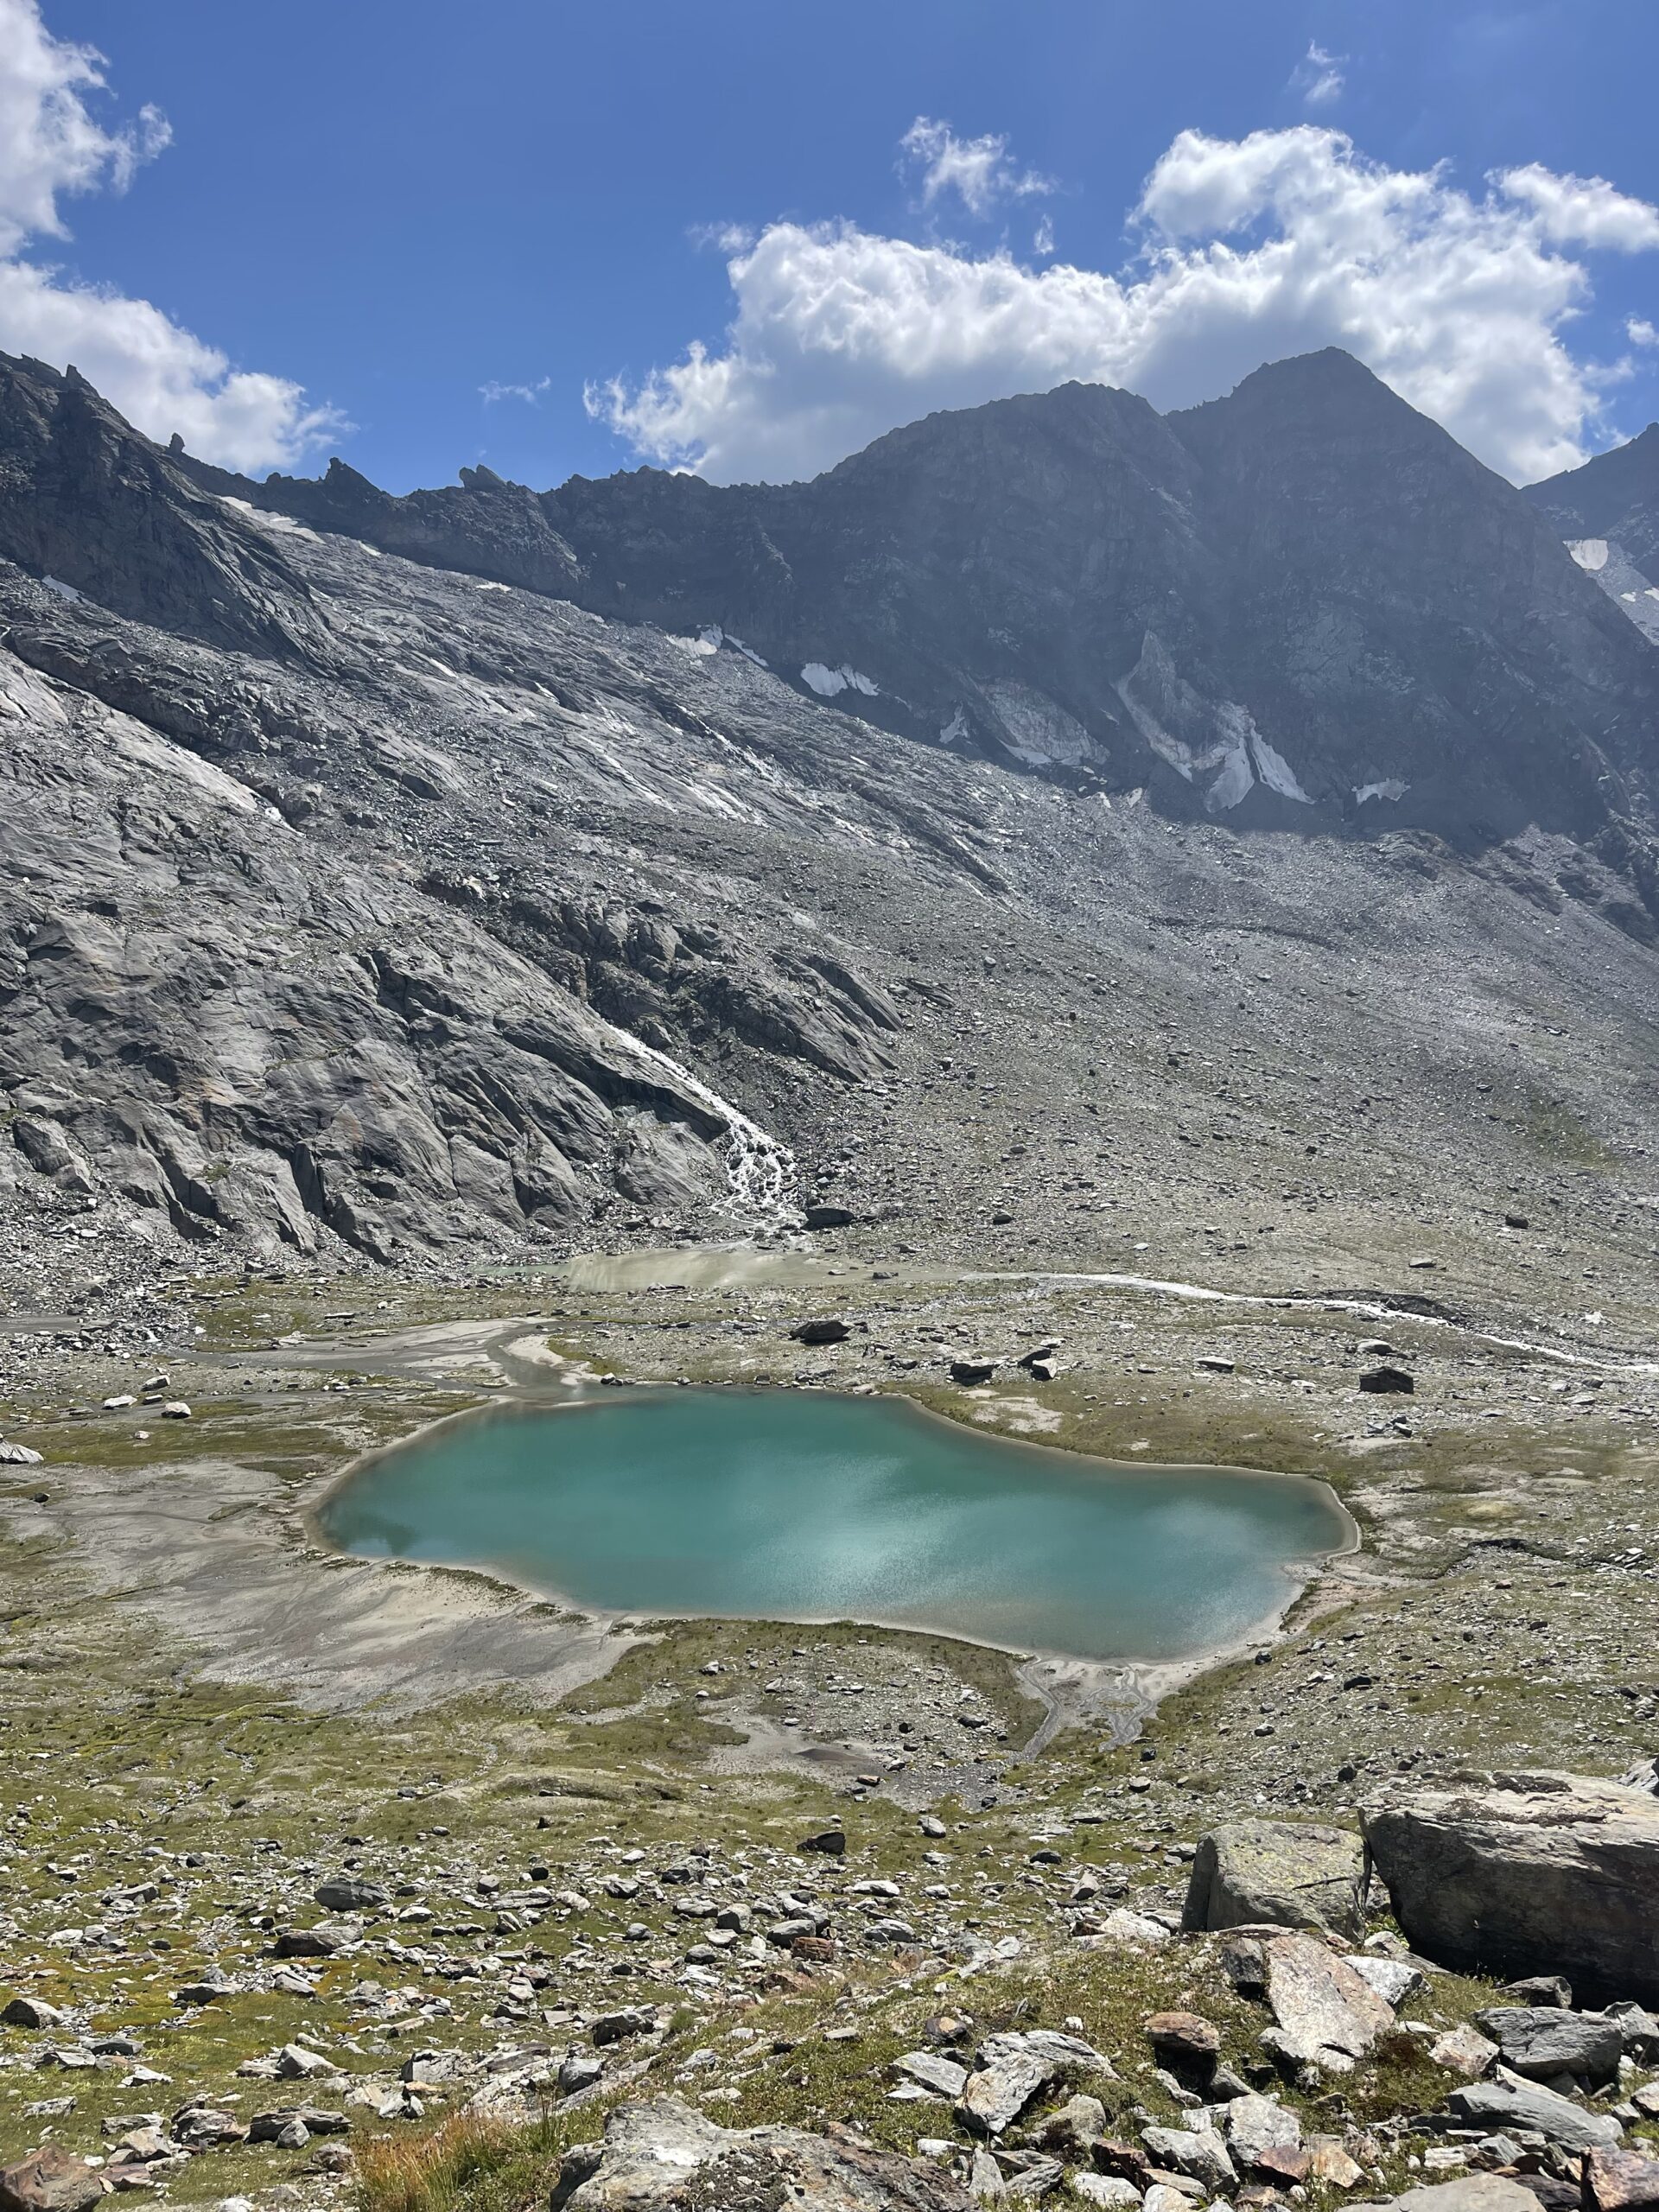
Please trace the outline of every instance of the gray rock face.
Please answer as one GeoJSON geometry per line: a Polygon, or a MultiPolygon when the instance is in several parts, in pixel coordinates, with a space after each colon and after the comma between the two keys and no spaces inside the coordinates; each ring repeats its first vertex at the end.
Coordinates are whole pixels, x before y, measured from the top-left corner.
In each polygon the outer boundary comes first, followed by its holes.
{"type": "Polygon", "coordinates": [[[1190,1930],[1216,1929],[1255,1923],[1275,1923],[1295,1928],[1321,1927],[1357,1939],[1363,1931],[1360,1892],[1364,1853],[1359,1839],[1347,1831],[1308,1824],[1252,1821],[1232,1823],[1202,1838],[1197,1849],[1183,1913],[1183,1925],[1190,1930]]]}
{"type": "Polygon", "coordinates": [[[571,2153],[552,2197],[553,2212],[664,2212],[695,2205],[702,2212],[755,2212],[755,2207],[787,2203],[807,2208],[807,2212],[969,2212],[973,2200],[954,2177],[928,2164],[878,2152],[840,2127],[819,2136],[781,2126],[727,2131],[675,2099],[620,2106],[610,2115],[598,2158],[571,2153]]]}
{"type": "Polygon", "coordinates": [[[1446,2102],[1457,2120],[1489,2130],[1535,2129],[1569,2149],[1582,2151],[1615,2146],[1623,2139],[1623,2125],[1613,2116],[1592,2113],[1568,2098],[1535,2083],[1518,2081],[1476,2083],[1452,2089],[1446,2102]]]}
{"type": "Polygon", "coordinates": [[[1605,1994],[1649,1999],[1659,1995],[1659,1801],[1611,1783],[1558,1774],[1497,1778],[1492,1784],[1414,1792],[1373,1803],[1363,1816],[1367,1846],[1413,1947],[1440,1962],[1510,1975],[1564,1970],[1576,1986],[1605,1994]]]}

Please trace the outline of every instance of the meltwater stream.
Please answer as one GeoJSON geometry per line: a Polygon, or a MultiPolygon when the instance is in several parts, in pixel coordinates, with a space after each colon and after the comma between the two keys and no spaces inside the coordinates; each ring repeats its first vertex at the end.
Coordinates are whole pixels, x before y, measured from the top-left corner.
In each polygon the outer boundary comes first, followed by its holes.
{"type": "Polygon", "coordinates": [[[1317,1557],[1351,1547],[1354,1526],[1325,1484],[1302,1478],[1190,1467],[1128,1466],[974,1433],[899,1401],[800,1391],[639,1390],[558,1408],[496,1408],[450,1423],[362,1463],[325,1499],[315,1517],[323,1538],[351,1554],[477,1567],[587,1609],[618,1613],[856,1622],[946,1632],[981,1643],[1092,1660],[1170,1661],[1229,1646],[1281,1612],[1317,1557]]]}

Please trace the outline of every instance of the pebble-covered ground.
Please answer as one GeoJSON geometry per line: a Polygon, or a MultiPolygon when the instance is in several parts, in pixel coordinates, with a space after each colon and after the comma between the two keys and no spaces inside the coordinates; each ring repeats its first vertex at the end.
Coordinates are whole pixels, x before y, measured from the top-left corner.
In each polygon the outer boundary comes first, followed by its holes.
{"type": "MultiPolygon", "coordinates": [[[[1213,1942],[1173,1937],[1196,1840],[1219,1819],[1248,1812],[1354,1821],[1358,1802],[1397,1775],[1547,1764],[1617,1775],[1655,1747],[1659,1631],[1649,1376],[1610,1378],[1416,1318],[1211,1303],[1103,1284],[971,1282],[855,1254],[651,1281],[469,1289],[175,1278],[65,1325],[13,1333],[0,1435],[41,1458],[0,1468],[1,2000],[28,2000],[0,2033],[0,2145],[10,2157],[47,2139],[99,2159],[121,2189],[319,2205],[348,2185],[353,2155],[470,2105],[590,2134],[625,2088],[671,2089],[728,2123],[849,2117],[891,2147],[967,2156],[954,2105],[894,2061],[1039,2025],[1085,2037],[1120,2078],[1055,2084],[1100,2096],[1117,2134],[1176,2120],[1185,2094],[1141,2031],[1149,2013],[1194,2009],[1218,2025],[1226,2063],[1282,2097],[1379,2192],[1477,2151],[1405,2126],[1457,2077],[1426,2053],[1491,1992],[1432,1975],[1356,2072],[1333,2085],[1262,2074],[1265,2011],[1228,1981],[1213,1942]],[[1130,1459],[1253,1461],[1331,1479],[1364,1535],[1296,1605],[1283,1634],[1185,1682],[1125,1682],[1092,1704],[1000,1653],[861,1629],[696,1622],[610,1639],[556,1701],[527,1669],[494,1686],[467,1669],[465,1621],[423,1692],[329,1626],[302,1670],[286,1655],[320,1638],[308,1597],[361,1572],[412,1593],[452,1583],[503,1634],[553,1638],[558,1620],[474,1579],[332,1563],[305,1539],[297,1509],[358,1450],[504,1390],[561,1391],[571,1375],[893,1389],[983,1427],[1130,1459]],[[183,1567],[207,1541],[232,1541],[244,1609],[201,1609],[183,1567]],[[1415,1392],[1376,1399],[1357,1388],[1384,1332],[1415,1392]],[[825,1315],[846,1320],[844,1342],[806,1348],[790,1332],[825,1315]],[[967,1357],[994,1370],[969,1387],[949,1375],[967,1357]],[[1050,1346],[1051,1380],[1018,1365],[1050,1346]]],[[[1004,2180],[1041,2168],[1040,2114],[997,2141],[1004,2180]]],[[[1294,2186],[1321,2202],[1344,2191],[1317,2173],[1294,2186]]],[[[1646,2078],[1628,2067],[1601,2109],[1646,2078]]]]}

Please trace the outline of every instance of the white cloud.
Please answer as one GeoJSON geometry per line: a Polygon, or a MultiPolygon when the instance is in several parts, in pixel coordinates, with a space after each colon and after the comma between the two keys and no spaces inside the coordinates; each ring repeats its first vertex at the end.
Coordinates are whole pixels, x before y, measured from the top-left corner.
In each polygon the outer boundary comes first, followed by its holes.
{"type": "Polygon", "coordinates": [[[1622,194],[1603,179],[1555,175],[1535,163],[1495,175],[1493,181],[1503,193],[1531,207],[1544,237],[1557,244],[1575,244],[1612,251],[1637,251],[1659,247],[1659,208],[1622,194]]]}
{"type": "Polygon", "coordinates": [[[1522,481],[1575,464],[1599,417],[1602,372],[1569,350],[1564,333],[1590,296],[1589,270],[1562,244],[1629,251],[1659,245],[1659,213],[1599,180],[1567,179],[1535,167],[1492,179],[1478,197],[1453,185],[1444,169],[1398,170],[1368,159],[1335,130],[1305,124],[1230,141],[1183,131],[1153,168],[1132,215],[1142,251],[1116,274],[1058,264],[1033,270],[1011,257],[875,235],[848,224],[772,223],[728,260],[737,312],[719,348],[699,346],[634,387],[616,381],[588,390],[588,404],[642,456],[724,480],[808,475],[919,414],[1077,379],[1128,385],[1166,409],[1217,395],[1263,362],[1332,344],[1345,347],[1494,467],[1522,481]]]}
{"type": "Polygon", "coordinates": [[[1046,213],[1039,219],[1033,236],[1033,252],[1039,260],[1052,257],[1056,249],[1055,238],[1052,219],[1046,213]]]}
{"type": "Polygon", "coordinates": [[[1032,171],[1020,171],[1009,157],[1007,139],[1001,133],[971,138],[958,138],[948,124],[918,115],[901,141],[901,175],[907,168],[919,170],[923,202],[930,207],[947,194],[954,194],[970,214],[983,219],[1005,197],[1022,198],[1046,194],[1053,189],[1052,181],[1032,171]]]}
{"type": "Polygon", "coordinates": [[[192,451],[229,467],[248,470],[289,465],[344,425],[332,410],[307,406],[302,387],[279,376],[234,370],[227,358],[147,302],[74,281],[50,264],[22,257],[31,238],[67,237],[60,200],[99,188],[124,191],[140,164],[165,149],[172,133],[159,111],[146,105],[130,124],[107,129],[90,105],[105,91],[102,59],[92,48],[52,37],[41,19],[37,0],[0,0],[0,349],[35,356],[60,368],[73,363],[137,427],[162,440],[179,430],[192,451]]]}
{"type": "Polygon", "coordinates": [[[1289,79],[1289,88],[1300,94],[1306,107],[1317,109],[1330,106],[1338,99],[1346,85],[1343,67],[1348,57],[1332,53],[1311,41],[1306,52],[1289,79]]]}
{"type": "Polygon", "coordinates": [[[486,405],[493,405],[506,399],[515,399],[533,406],[551,385],[551,375],[544,375],[534,384],[503,382],[492,379],[479,387],[480,394],[486,405]]]}
{"type": "Polygon", "coordinates": [[[1625,327],[1627,337],[1631,343],[1640,347],[1652,347],[1659,345],[1659,328],[1651,321],[1644,318],[1631,316],[1627,320],[1625,327]]]}

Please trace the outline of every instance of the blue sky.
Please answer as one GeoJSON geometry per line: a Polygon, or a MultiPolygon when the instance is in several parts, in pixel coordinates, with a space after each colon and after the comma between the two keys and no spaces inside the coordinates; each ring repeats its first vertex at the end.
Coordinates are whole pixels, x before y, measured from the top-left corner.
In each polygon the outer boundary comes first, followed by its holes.
{"type": "Polygon", "coordinates": [[[928,408],[1096,373],[1178,404],[1225,389],[1258,359],[1338,339],[1510,474],[1529,476],[1640,429],[1659,408],[1659,256],[1658,10],[1647,0],[1466,6],[1455,0],[612,0],[601,10],[489,0],[462,12],[424,0],[285,0],[281,9],[198,0],[0,0],[0,134],[34,149],[0,165],[0,347],[67,353],[149,430],[251,465],[337,451],[391,489],[441,481],[477,459],[537,486],[650,458],[724,475],[804,474],[928,408]]]}

